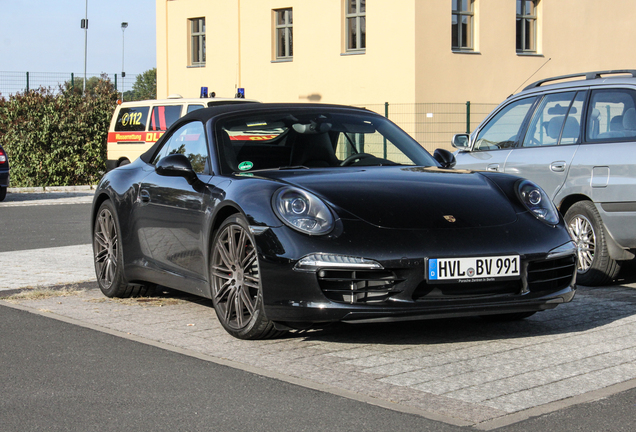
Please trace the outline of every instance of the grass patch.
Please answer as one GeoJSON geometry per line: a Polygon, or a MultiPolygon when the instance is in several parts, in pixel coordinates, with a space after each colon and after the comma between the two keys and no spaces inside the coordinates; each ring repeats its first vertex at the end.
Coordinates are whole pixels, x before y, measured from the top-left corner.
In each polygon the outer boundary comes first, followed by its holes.
{"type": "Polygon", "coordinates": [[[64,288],[60,289],[40,288],[36,288],[23,291],[1,299],[3,300],[13,302],[37,300],[42,300],[54,297],[67,297],[80,295],[86,291],[82,289],[64,288]]]}
{"type": "Polygon", "coordinates": [[[177,298],[155,297],[135,297],[133,298],[106,298],[88,299],[87,302],[94,303],[114,303],[129,306],[151,306],[156,307],[171,306],[186,303],[188,301],[177,298]]]}

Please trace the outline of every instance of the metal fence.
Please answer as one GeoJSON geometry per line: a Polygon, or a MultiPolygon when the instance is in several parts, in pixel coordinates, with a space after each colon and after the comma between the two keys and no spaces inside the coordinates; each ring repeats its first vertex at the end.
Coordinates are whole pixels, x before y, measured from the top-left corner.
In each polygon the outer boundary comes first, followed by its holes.
{"type": "MultiPolygon", "coordinates": [[[[390,119],[412,136],[430,152],[438,148],[452,149],[450,142],[454,134],[471,132],[498,104],[492,104],[467,102],[463,103],[423,103],[397,104],[386,102],[378,104],[355,104],[355,106],[364,107],[385,116],[390,119]]],[[[60,85],[68,84],[81,86],[83,81],[84,73],[50,73],[28,72],[0,72],[0,97],[8,97],[13,94],[41,87],[47,87],[56,92],[60,85]]],[[[106,74],[119,92],[131,91],[137,75],[128,75],[124,78],[116,74],[106,74]]],[[[103,74],[87,74],[87,78],[98,77],[103,74]]]]}
{"type": "MultiPolygon", "coordinates": [[[[4,72],[0,71],[0,97],[7,98],[19,92],[23,92],[42,87],[49,88],[55,92],[66,83],[70,86],[83,85],[84,73],[61,73],[39,72],[4,72]]],[[[87,82],[92,78],[104,75],[111,81],[119,92],[131,91],[137,75],[128,74],[123,78],[117,74],[98,74],[92,73],[87,75],[87,82]]]]}
{"type": "Polygon", "coordinates": [[[469,101],[465,103],[430,103],[392,104],[388,102],[381,104],[356,104],[356,106],[362,107],[386,116],[412,136],[431,153],[437,148],[452,149],[451,143],[452,135],[459,133],[470,133],[498,104],[474,103],[469,101]]]}

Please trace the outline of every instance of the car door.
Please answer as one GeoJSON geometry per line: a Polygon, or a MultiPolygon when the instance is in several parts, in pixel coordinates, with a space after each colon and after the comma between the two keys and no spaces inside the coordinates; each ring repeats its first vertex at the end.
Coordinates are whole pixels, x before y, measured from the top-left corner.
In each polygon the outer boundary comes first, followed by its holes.
{"type": "Polygon", "coordinates": [[[482,126],[476,131],[471,150],[467,152],[461,151],[456,155],[457,168],[467,169],[497,171],[503,171],[506,160],[517,143],[527,118],[537,99],[536,95],[514,101],[506,105],[496,113],[482,126]]]}
{"type": "Polygon", "coordinates": [[[533,115],[523,139],[518,146],[511,151],[504,165],[504,172],[532,180],[544,189],[550,198],[554,200],[565,181],[573,159],[579,147],[581,130],[581,122],[586,93],[585,91],[571,91],[548,94],[543,97],[533,115]]]}
{"type": "Polygon", "coordinates": [[[183,177],[162,176],[153,170],[140,182],[137,202],[135,220],[144,224],[137,227],[142,251],[148,262],[160,269],[185,278],[203,280],[205,276],[205,260],[203,230],[205,219],[206,184],[210,182],[209,152],[203,124],[197,120],[177,128],[166,141],[152,161],[152,165],[156,164],[160,159],[168,155],[179,153],[188,157],[194,170],[197,174],[199,181],[191,184],[183,177]]]}
{"type": "Polygon", "coordinates": [[[590,197],[595,204],[606,227],[614,240],[623,247],[636,248],[636,236],[633,231],[636,224],[636,90],[629,88],[605,88],[591,91],[585,130],[585,139],[573,161],[566,186],[571,193],[580,193],[590,197]]]}

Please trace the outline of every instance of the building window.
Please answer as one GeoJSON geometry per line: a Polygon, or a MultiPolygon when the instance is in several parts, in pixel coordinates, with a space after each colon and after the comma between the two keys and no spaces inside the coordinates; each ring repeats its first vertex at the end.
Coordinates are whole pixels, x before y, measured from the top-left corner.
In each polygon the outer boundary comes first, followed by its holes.
{"type": "Polygon", "coordinates": [[[474,19],[473,0],[452,0],[452,50],[473,50],[473,23],[474,19]]]}
{"type": "Polygon", "coordinates": [[[205,29],[205,18],[195,18],[189,20],[190,24],[190,66],[204,66],[206,61],[206,52],[205,29]]]}
{"type": "Polygon", "coordinates": [[[346,12],[345,16],[346,22],[346,51],[351,52],[363,52],[366,47],[366,0],[346,0],[346,12]]]}
{"type": "Polygon", "coordinates": [[[277,60],[285,60],[293,58],[293,14],[292,7],[288,9],[275,10],[276,57],[277,60]]]}
{"type": "Polygon", "coordinates": [[[538,2],[537,0],[517,0],[516,5],[516,49],[518,53],[537,53],[537,21],[536,6],[538,2]]]}

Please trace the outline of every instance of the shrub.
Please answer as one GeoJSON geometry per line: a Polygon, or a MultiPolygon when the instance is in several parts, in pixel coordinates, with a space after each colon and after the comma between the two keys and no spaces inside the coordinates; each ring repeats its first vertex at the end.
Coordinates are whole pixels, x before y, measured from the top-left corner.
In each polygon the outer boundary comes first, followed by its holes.
{"type": "Polygon", "coordinates": [[[71,88],[61,87],[57,93],[48,88],[41,88],[11,95],[9,99],[0,98],[0,142],[10,157],[11,186],[60,186],[90,184],[96,183],[105,169],[107,135],[110,121],[116,105],[117,94],[109,80],[103,76],[95,86],[84,96],[71,88]]]}

